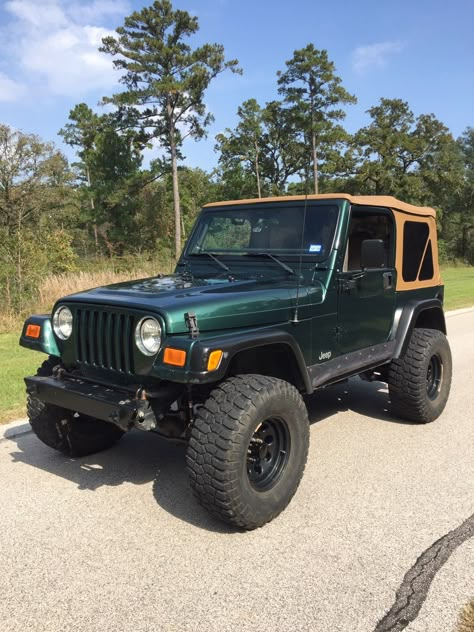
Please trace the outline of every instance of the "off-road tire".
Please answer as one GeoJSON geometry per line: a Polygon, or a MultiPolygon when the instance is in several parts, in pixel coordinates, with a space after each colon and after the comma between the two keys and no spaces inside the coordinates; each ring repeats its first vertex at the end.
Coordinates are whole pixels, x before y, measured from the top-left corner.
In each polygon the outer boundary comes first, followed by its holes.
{"type": "Polygon", "coordinates": [[[446,337],[441,331],[422,328],[414,328],[407,349],[403,357],[394,360],[389,364],[388,383],[393,414],[401,418],[419,423],[428,423],[434,421],[444,410],[449,394],[452,375],[452,360],[449,344],[446,337]],[[439,377],[433,376],[436,371],[439,377]]]}
{"type": "MultiPolygon", "coordinates": [[[[32,430],[41,441],[49,447],[59,451],[67,455],[76,457],[88,455],[109,448],[125,434],[113,424],[75,413],[51,404],[47,404],[28,394],[27,405],[27,413],[32,430]]],[[[38,376],[50,376],[54,367],[60,363],[59,358],[49,357],[36,372],[38,376]]]]}
{"type": "Polygon", "coordinates": [[[271,377],[250,374],[229,378],[214,389],[203,406],[199,408],[192,428],[187,453],[187,465],[191,486],[200,503],[218,518],[236,527],[249,530],[259,527],[270,521],[285,509],[298,488],[306,463],[309,444],[309,426],[307,410],[303,399],[297,389],[285,381],[271,377]],[[263,468],[271,467],[267,474],[252,468],[260,468],[260,457],[263,468]]]}

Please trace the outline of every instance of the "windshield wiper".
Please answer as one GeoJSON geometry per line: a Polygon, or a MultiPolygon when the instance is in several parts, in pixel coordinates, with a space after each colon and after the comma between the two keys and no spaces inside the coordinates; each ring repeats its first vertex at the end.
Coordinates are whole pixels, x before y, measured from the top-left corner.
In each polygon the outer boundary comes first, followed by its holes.
{"type": "Polygon", "coordinates": [[[190,253],[189,257],[190,256],[196,257],[199,256],[207,256],[217,263],[220,267],[226,271],[226,272],[231,273],[231,272],[230,268],[217,258],[213,253],[206,251],[203,251],[195,253],[190,253]]]}
{"type": "Polygon", "coordinates": [[[269,258],[274,261],[278,264],[284,269],[291,274],[296,274],[296,272],[290,267],[280,260],[275,256],[267,252],[261,252],[255,253],[251,252],[247,252],[246,251],[245,256],[260,256],[260,257],[264,256],[269,258]]]}

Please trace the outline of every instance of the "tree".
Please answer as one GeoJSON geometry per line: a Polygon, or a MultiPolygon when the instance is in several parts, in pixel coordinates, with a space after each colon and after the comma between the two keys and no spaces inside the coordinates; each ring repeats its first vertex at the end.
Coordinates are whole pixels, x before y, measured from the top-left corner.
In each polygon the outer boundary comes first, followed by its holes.
{"type": "Polygon", "coordinates": [[[132,130],[118,130],[115,116],[95,114],[86,104],[80,103],[72,109],[69,116],[69,121],[59,133],[69,145],[76,148],[79,161],[75,163],[81,192],[85,205],[83,216],[87,224],[92,223],[97,251],[98,247],[98,237],[100,233],[111,254],[116,246],[122,252],[125,241],[132,246],[130,238],[136,204],[134,196],[138,189],[145,184],[147,173],[141,173],[142,153],[143,139],[132,130]]]}
{"type": "MultiPolygon", "coordinates": [[[[54,261],[55,254],[61,249],[65,254],[72,238],[61,226],[65,215],[70,211],[74,204],[70,186],[72,178],[66,159],[52,144],[42,141],[39,137],[12,129],[5,125],[0,125],[0,295],[4,311],[21,311],[26,297],[35,290],[42,270],[41,262],[54,261]]],[[[68,259],[69,266],[73,257],[68,259]]]]}
{"type": "MultiPolygon", "coordinates": [[[[270,194],[277,195],[284,192],[290,177],[302,171],[304,166],[304,145],[298,140],[292,111],[284,108],[281,102],[275,101],[268,103],[262,108],[254,98],[242,103],[238,110],[239,121],[234,130],[227,129],[216,137],[216,148],[220,153],[219,162],[222,168],[222,177],[226,180],[232,179],[237,180],[243,168],[255,179],[256,187],[248,195],[261,197],[263,189],[270,194]]],[[[245,193],[245,183],[243,188],[238,197],[245,193]]]]}
{"type": "Polygon", "coordinates": [[[447,207],[443,219],[441,237],[447,248],[447,258],[452,259],[459,257],[471,264],[474,264],[474,245],[473,241],[474,231],[474,128],[468,127],[457,141],[457,145],[462,159],[462,178],[460,190],[450,188],[447,193],[450,197],[450,203],[447,207]]]}
{"type": "Polygon", "coordinates": [[[431,114],[423,114],[416,118],[406,102],[399,99],[381,99],[380,104],[367,110],[373,122],[357,132],[354,137],[355,166],[354,170],[357,192],[394,195],[417,204],[427,204],[443,207],[450,201],[446,197],[446,191],[452,192],[460,185],[461,165],[458,149],[448,129],[431,114]]]}
{"type": "Polygon", "coordinates": [[[26,223],[34,223],[43,213],[53,213],[63,206],[66,186],[71,182],[71,174],[65,157],[50,143],[44,142],[37,136],[14,130],[5,125],[0,125],[0,227],[4,227],[9,233],[19,232],[26,223]]]}
{"type": "MultiPolygon", "coordinates": [[[[169,172],[158,179],[150,183],[141,190],[139,197],[138,226],[140,230],[141,240],[140,246],[143,250],[155,253],[159,251],[161,262],[169,262],[170,256],[174,258],[170,247],[173,241],[174,226],[173,209],[172,178],[169,172]]],[[[190,168],[180,167],[179,172],[183,238],[188,236],[195,219],[203,204],[220,198],[217,184],[213,182],[209,174],[198,168],[190,168]]]]}
{"type": "Polygon", "coordinates": [[[119,80],[125,87],[125,91],[103,99],[103,103],[110,103],[118,107],[118,117],[123,127],[139,130],[149,140],[156,140],[170,158],[173,186],[175,229],[175,254],[177,258],[181,249],[181,218],[178,177],[178,160],[182,158],[181,149],[185,137],[199,139],[205,135],[207,126],[213,120],[204,103],[204,94],[212,80],[226,69],[240,73],[237,60],[225,61],[223,46],[218,44],[206,44],[193,49],[184,40],[198,31],[198,20],[185,11],[173,9],[170,0],[156,0],[152,6],[133,13],[125,19],[124,26],[116,28],[116,36],[105,37],[100,50],[113,56],[114,67],[123,72],[119,80]]]}
{"type": "Polygon", "coordinates": [[[261,178],[259,161],[261,148],[261,138],[263,134],[263,121],[262,110],[256,99],[253,98],[246,101],[238,108],[237,113],[239,121],[234,131],[228,128],[223,133],[219,134],[216,138],[217,143],[216,148],[221,153],[220,160],[222,164],[232,168],[238,162],[249,163],[249,170],[255,175],[258,198],[262,197],[261,190],[261,178]]]}
{"type": "Polygon", "coordinates": [[[299,140],[297,130],[298,121],[295,117],[293,111],[284,107],[280,101],[272,101],[266,104],[262,114],[265,132],[262,138],[262,153],[266,177],[270,185],[270,194],[281,194],[285,192],[290,178],[298,173],[307,180],[306,145],[299,140]]]}
{"type": "Polygon", "coordinates": [[[474,128],[468,127],[463,134],[458,140],[458,145],[462,153],[464,165],[464,172],[461,205],[462,212],[461,231],[461,256],[465,257],[472,264],[474,264],[474,246],[472,238],[474,234],[474,128]]]}
{"type": "Polygon", "coordinates": [[[311,160],[313,169],[314,187],[314,192],[318,194],[318,187],[319,163],[321,150],[337,141],[341,128],[334,123],[345,118],[345,111],[340,107],[344,104],[356,103],[356,97],[348,92],[342,85],[342,80],[336,75],[334,62],[330,61],[326,50],[317,50],[313,44],[308,44],[305,48],[294,51],[293,58],[286,62],[287,71],[277,73],[278,79],[279,91],[288,107],[292,108],[295,120],[299,120],[299,127],[305,142],[309,142],[311,146],[311,160]]]}

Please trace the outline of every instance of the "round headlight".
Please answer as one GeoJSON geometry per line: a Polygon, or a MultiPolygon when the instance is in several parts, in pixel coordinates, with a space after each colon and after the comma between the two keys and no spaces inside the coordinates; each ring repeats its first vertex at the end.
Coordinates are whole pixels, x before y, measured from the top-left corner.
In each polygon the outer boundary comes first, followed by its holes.
{"type": "Polygon", "coordinates": [[[56,335],[62,340],[67,340],[71,336],[72,330],[73,315],[68,307],[62,306],[57,309],[53,315],[53,329],[56,335]]]}
{"type": "Polygon", "coordinates": [[[159,350],[161,345],[161,326],[155,318],[149,317],[144,317],[139,322],[135,330],[135,338],[136,344],[140,351],[145,355],[151,356],[156,354],[159,350]]]}

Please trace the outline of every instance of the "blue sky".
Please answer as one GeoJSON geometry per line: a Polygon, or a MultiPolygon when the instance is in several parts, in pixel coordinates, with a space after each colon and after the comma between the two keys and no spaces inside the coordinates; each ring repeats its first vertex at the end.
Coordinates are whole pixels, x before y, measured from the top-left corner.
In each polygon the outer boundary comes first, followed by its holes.
{"type": "MultiPolygon", "coordinates": [[[[346,88],[358,97],[358,104],[347,108],[346,127],[352,132],[368,122],[365,111],[382,97],[407,100],[415,114],[434,113],[457,136],[468,126],[474,126],[474,0],[398,0],[394,2],[379,0],[342,1],[294,0],[175,0],[174,5],[199,16],[200,29],[194,43],[214,42],[223,43],[228,58],[238,58],[245,74],[241,77],[230,74],[220,76],[208,91],[206,102],[215,119],[207,140],[185,144],[186,164],[211,169],[218,159],[213,150],[215,134],[236,123],[236,109],[246,99],[255,97],[262,103],[277,98],[276,75],[295,50],[311,42],[318,48],[326,48],[346,88]]],[[[115,29],[130,12],[152,3],[133,0],[9,0],[0,2],[0,122],[36,134],[63,147],[57,133],[67,120],[70,109],[81,100],[95,107],[101,96],[118,90],[117,73],[113,71],[109,57],[96,51],[102,36],[115,29]]]]}

